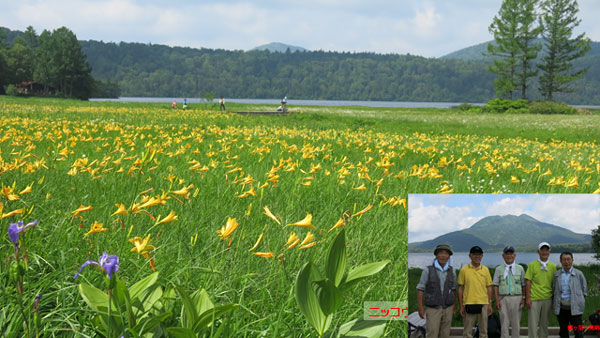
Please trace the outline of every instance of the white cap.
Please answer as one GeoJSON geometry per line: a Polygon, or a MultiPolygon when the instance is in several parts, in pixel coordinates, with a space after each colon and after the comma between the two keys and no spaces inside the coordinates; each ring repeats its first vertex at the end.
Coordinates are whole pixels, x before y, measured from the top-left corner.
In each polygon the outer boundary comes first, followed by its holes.
{"type": "Polygon", "coordinates": [[[551,247],[549,243],[545,242],[541,242],[540,244],[539,242],[538,249],[538,250],[542,248],[544,246],[548,246],[549,249],[551,249],[551,247]]]}

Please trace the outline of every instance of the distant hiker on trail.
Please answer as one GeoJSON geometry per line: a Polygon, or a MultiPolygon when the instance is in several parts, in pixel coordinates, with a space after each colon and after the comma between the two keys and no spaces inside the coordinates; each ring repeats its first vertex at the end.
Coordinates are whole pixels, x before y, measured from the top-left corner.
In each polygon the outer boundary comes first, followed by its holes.
{"type": "Polygon", "coordinates": [[[550,244],[546,242],[541,242],[538,246],[538,252],[539,258],[529,264],[525,274],[526,284],[526,304],[529,309],[528,314],[528,338],[544,338],[548,337],[548,329],[550,316],[552,312],[552,297],[553,293],[552,286],[554,275],[557,270],[556,265],[549,260],[551,249],[550,244]]]}
{"type": "Polygon", "coordinates": [[[175,99],[174,99],[172,103],[172,108],[175,109],[176,109],[177,105],[177,103],[175,99]]]}
{"type": "Polygon", "coordinates": [[[219,110],[225,111],[226,110],[224,98],[221,96],[219,100],[220,105],[219,110]]]}
{"type": "Polygon", "coordinates": [[[187,107],[187,98],[184,98],[183,107],[183,109],[186,109],[187,107]]]}
{"type": "Polygon", "coordinates": [[[287,96],[284,96],[284,97],[281,102],[281,106],[283,111],[286,111],[287,100],[287,96]]]}

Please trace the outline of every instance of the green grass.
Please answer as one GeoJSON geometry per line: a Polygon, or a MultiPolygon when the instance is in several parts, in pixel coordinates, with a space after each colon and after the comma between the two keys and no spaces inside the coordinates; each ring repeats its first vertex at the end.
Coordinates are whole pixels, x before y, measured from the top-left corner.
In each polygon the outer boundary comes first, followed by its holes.
{"type": "MultiPolygon", "coordinates": [[[[253,116],[217,113],[211,106],[191,104],[190,109],[173,111],[168,104],[92,102],[53,99],[0,97],[0,183],[19,192],[32,183],[32,192],[12,201],[0,193],[3,212],[34,207],[24,221],[39,219],[40,225],[24,235],[29,259],[24,298],[30,302],[37,293],[44,293],[41,304],[45,334],[93,336],[89,311],[78,294],[73,276],[86,259],[97,259],[104,251],[119,255],[121,262],[120,278],[130,284],[151,273],[147,260],[130,250],[129,237],[151,235],[152,252],[162,286],[174,282],[189,291],[205,288],[215,304],[238,303],[241,307],[221,323],[227,336],[251,337],[314,336],[314,332],[305,323],[294,298],[294,281],[302,265],[309,260],[323,268],[326,252],[337,231],[327,232],[344,213],[352,214],[370,205],[374,207],[363,215],[350,218],[345,231],[350,267],[386,259],[393,261],[381,273],[356,285],[334,318],[333,327],[362,316],[363,301],[403,301],[410,293],[407,271],[407,215],[403,205],[389,203],[406,198],[409,193],[434,193],[442,191],[485,193],[591,193],[599,188],[600,152],[597,141],[600,130],[600,115],[551,116],[483,115],[457,112],[449,109],[392,109],[353,107],[289,107],[293,114],[282,116],[253,116]],[[141,192],[154,196],[176,190],[193,183],[189,198],[169,199],[166,204],[147,208],[154,217],[174,211],[179,220],[157,226],[144,212],[118,218],[111,215],[119,202],[128,207],[142,200],[141,192]],[[282,227],[262,214],[266,204],[284,225],[302,220],[308,212],[312,214],[317,246],[303,250],[285,250],[285,243],[293,230],[302,240],[309,230],[295,227],[282,227]],[[216,234],[229,217],[236,217],[240,225],[234,233],[230,249],[216,234]],[[159,149],[155,162],[127,173],[147,149],[159,149]],[[275,258],[256,258],[249,250],[262,232],[265,238],[255,251],[273,251],[275,258]],[[94,221],[105,224],[107,232],[84,237],[94,221]],[[238,197],[251,186],[239,183],[250,174],[257,196],[238,197]],[[280,166],[277,186],[268,181],[271,168],[280,166]],[[74,218],[71,213],[81,205],[93,205],[93,209],[74,218]],[[208,171],[189,170],[195,162],[208,166],[208,171]],[[576,184],[547,185],[557,178],[576,184]],[[189,239],[198,233],[198,240],[193,246],[189,239]],[[311,187],[299,184],[312,180],[311,187]],[[512,183],[512,176],[519,178],[519,183],[512,183]],[[244,174],[230,170],[240,167],[244,174]]],[[[6,276],[12,246],[6,234],[7,226],[23,216],[0,219],[0,295],[5,305],[0,311],[1,332],[21,328],[13,288],[6,276]]],[[[101,273],[89,267],[83,273],[81,279],[101,288],[101,273]]],[[[403,321],[389,324],[385,336],[396,337],[406,328],[403,321]]],[[[227,103],[229,110],[267,110],[271,107],[227,103]]]]}
{"type": "MultiPolygon", "coordinates": [[[[586,318],[600,308],[600,290],[598,290],[598,278],[600,278],[600,265],[596,264],[597,265],[574,266],[581,271],[586,278],[588,289],[588,296],[586,297],[586,301],[584,313],[584,319],[586,318]]],[[[411,313],[419,310],[416,301],[417,294],[416,287],[420,278],[422,270],[417,268],[411,268],[408,270],[409,282],[409,288],[408,292],[409,304],[409,312],[411,313]]],[[[454,327],[462,327],[462,318],[457,310],[457,314],[453,316],[452,325],[454,327]]],[[[526,306],[522,313],[521,322],[521,326],[526,327],[528,324],[528,314],[526,306]]],[[[550,320],[550,326],[555,327],[559,326],[557,319],[553,311],[550,320]]],[[[491,276],[493,276],[496,268],[489,268],[491,276]]],[[[494,300],[494,313],[498,314],[494,300]]]]}

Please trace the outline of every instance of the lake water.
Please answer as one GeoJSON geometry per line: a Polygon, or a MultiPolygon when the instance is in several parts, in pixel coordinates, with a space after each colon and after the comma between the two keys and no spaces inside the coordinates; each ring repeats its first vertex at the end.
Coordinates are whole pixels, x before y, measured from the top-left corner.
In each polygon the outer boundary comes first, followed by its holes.
{"type": "MultiPolygon", "coordinates": [[[[359,106],[381,108],[448,108],[462,103],[444,102],[408,102],[386,101],[356,101],[334,100],[302,100],[288,99],[288,106],[293,105],[335,106],[359,106]]],[[[132,102],[168,103],[172,102],[174,98],[180,105],[184,98],[139,97],[119,97],[121,98],[103,99],[90,99],[90,101],[132,102]]],[[[265,104],[279,106],[281,99],[249,99],[225,98],[225,103],[229,102],[247,104],[265,104]]],[[[204,99],[198,98],[187,98],[187,103],[205,103],[204,99]]],[[[218,103],[218,98],[215,98],[212,103],[218,103]]],[[[484,105],[480,103],[472,103],[476,105],[484,105]]]]}
{"type": "MultiPolygon", "coordinates": [[[[319,106],[358,106],[378,108],[448,108],[459,105],[464,102],[420,102],[380,101],[363,101],[341,100],[304,100],[288,99],[288,106],[298,105],[319,106]]],[[[154,97],[122,97],[118,98],[107,98],[89,99],[89,101],[133,102],[166,103],[170,103],[175,98],[178,104],[182,103],[184,98],[154,97]]],[[[265,104],[279,106],[281,99],[253,99],[225,98],[225,103],[230,102],[246,104],[265,104]]],[[[187,103],[205,103],[204,99],[200,98],[187,98],[187,103]]],[[[600,106],[578,105],[573,105],[575,107],[595,109],[599,109],[600,106]]],[[[470,103],[481,107],[484,103],[470,103]]],[[[218,103],[218,98],[214,98],[213,103],[218,103]]]]}
{"type": "MultiPolygon", "coordinates": [[[[409,268],[423,268],[431,264],[434,258],[433,253],[408,253],[408,264],[409,268]]],[[[596,260],[593,253],[574,253],[574,265],[581,265],[600,264],[600,261],[596,260]]],[[[491,253],[484,253],[482,264],[489,267],[494,267],[505,262],[504,261],[500,252],[495,252],[491,253]]],[[[451,256],[452,262],[452,266],[459,268],[470,263],[470,259],[467,252],[456,252],[451,256]]],[[[516,262],[528,264],[538,258],[538,253],[517,253],[516,262]]],[[[560,266],[560,253],[551,253],[550,257],[550,261],[554,262],[557,266],[560,266]]]]}

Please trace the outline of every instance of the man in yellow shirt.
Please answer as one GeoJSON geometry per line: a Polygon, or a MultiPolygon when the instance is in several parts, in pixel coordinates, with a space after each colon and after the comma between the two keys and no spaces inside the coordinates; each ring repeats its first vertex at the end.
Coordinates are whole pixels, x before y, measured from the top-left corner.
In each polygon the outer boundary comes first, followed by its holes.
{"type": "Polygon", "coordinates": [[[492,279],[488,268],[481,264],[483,255],[483,251],[479,246],[475,246],[470,249],[469,256],[472,262],[461,269],[458,278],[458,298],[460,306],[460,312],[463,319],[463,338],[473,338],[473,328],[476,321],[478,324],[480,338],[487,338],[488,317],[492,312],[491,302],[492,292],[492,279]]]}

